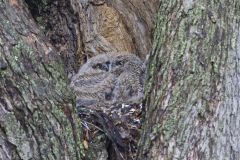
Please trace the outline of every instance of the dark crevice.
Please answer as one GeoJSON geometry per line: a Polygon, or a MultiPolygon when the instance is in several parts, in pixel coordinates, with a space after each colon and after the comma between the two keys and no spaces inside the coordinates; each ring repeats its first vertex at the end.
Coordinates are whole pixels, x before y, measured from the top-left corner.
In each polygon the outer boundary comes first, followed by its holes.
{"type": "Polygon", "coordinates": [[[78,61],[77,49],[77,39],[76,29],[74,24],[78,23],[77,18],[73,11],[69,0],[25,0],[26,4],[27,4],[31,14],[34,19],[41,30],[48,40],[55,48],[61,56],[65,66],[65,70],[69,73],[77,72],[78,68],[80,67],[80,63],[78,61]]]}

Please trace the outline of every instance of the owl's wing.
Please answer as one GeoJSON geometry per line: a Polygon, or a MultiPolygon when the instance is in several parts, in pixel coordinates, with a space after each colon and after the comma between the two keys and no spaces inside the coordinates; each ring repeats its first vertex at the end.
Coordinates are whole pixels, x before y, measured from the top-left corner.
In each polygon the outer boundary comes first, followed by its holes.
{"type": "Polygon", "coordinates": [[[86,74],[82,75],[78,75],[72,79],[71,84],[72,87],[82,88],[83,87],[90,87],[96,85],[101,82],[108,77],[108,73],[104,72],[99,72],[101,73],[86,74]]]}

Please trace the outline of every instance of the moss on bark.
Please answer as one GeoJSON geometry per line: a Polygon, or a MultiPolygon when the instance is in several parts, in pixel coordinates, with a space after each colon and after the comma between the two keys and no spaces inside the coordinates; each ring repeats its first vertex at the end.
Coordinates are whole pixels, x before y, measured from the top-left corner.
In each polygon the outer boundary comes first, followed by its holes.
{"type": "Polygon", "coordinates": [[[236,142],[223,143],[232,139],[239,141],[230,132],[238,132],[235,122],[228,123],[232,115],[239,118],[239,114],[234,111],[238,108],[239,100],[238,88],[233,90],[233,85],[239,82],[231,76],[239,76],[238,62],[237,58],[240,52],[239,47],[235,44],[239,42],[239,9],[240,5],[238,1],[208,1],[204,0],[196,1],[187,0],[179,1],[172,0],[168,1],[162,1],[159,10],[152,51],[149,60],[149,73],[145,90],[146,108],[146,116],[141,140],[140,141],[139,159],[178,159],[229,159],[239,157],[238,147],[235,147],[236,142]],[[233,146],[236,148],[231,152],[233,146]],[[226,88],[231,89],[230,93],[226,88]]]}

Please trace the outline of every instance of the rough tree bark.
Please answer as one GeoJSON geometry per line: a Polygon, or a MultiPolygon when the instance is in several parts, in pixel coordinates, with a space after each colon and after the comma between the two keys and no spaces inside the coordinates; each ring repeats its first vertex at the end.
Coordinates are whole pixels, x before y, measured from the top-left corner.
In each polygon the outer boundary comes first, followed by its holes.
{"type": "Polygon", "coordinates": [[[171,159],[212,160],[223,160],[228,159],[235,160],[240,159],[240,75],[240,1],[217,0],[217,1],[200,0],[196,1],[188,0],[162,0],[159,10],[152,51],[150,55],[149,68],[146,90],[146,113],[142,136],[139,145],[138,160],[167,160],[171,159]]]}
{"type": "Polygon", "coordinates": [[[101,0],[37,0],[25,0],[27,3],[34,18],[45,33],[46,37],[61,55],[66,63],[67,72],[77,72],[81,64],[85,63],[88,58],[102,53],[111,52],[115,53],[122,52],[137,54],[139,56],[144,59],[149,52],[151,47],[154,24],[155,21],[160,0],[151,0],[147,1],[141,0],[113,0],[115,1],[101,0]]]}
{"type": "Polygon", "coordinates": [[[83,150],[80,143],[80,122],[74,110],[74,96],[69,89],[67,82],[67,78],[62,61],[54,48],[38,29],[38,28],[27,10],[26,4],[16,0],[0,0],[0,159],[6,160],[31,159],[80,159],[83,150]]]}
{"type": "Polygon", "coordinates": [[[70,77],[72,72],[76,72],[81,64],[85,62],[87,58],[97,54],[114,51],[119,52],[126,52],[138,54],[143,60],[150,49],[152,41],[152,32],[159,0],[140,1],[138,0],[116,0],[112,1],[104,0],[0,0],[0,159],[93,159],[90,154],[85,156],[83,152],[87,150],[91,152],[91,147],[86,145],[84,150],[80,142],[84,140],[80,138],[80,122],[74,109],[74,97],[68,86],[67,74],[70,77]]]}
{"type": "Polygon", "coordinates": [[[80,22],[78,32],[81,36],[78,40],[78,54],[82,54],[84,56],[93,56],[100,53],[113,52],[123,52],[132,53],[137,55],[144,59],[149,52],[152,42],[152,32],[154,25],[160,0],[150,0],[146,1],[142,0],[82,0],[79,1],[75,0],[70,0],[74,13],[76,14],[80,22]]]}

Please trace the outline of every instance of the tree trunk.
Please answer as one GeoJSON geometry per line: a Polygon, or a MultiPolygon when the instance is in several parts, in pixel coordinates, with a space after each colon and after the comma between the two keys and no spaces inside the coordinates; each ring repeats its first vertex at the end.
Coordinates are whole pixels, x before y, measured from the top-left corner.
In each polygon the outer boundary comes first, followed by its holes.
{"type": "Polygon", "coordinates": [[[90,144],[81,138],[81,124],[74,109],[75,105],[75,98],[68,85],[68,78],[86,61],[88,57],[107,52],[125,52],[138,54],[143,60],[149,51],[152,43],[152,32],[159,0],[140,1],[138,0],[117,0],[111,1],[97,0],[0,0],[0,159],[92,159],[96,159],[97,152],[92,149],[90,144]]]}
{"type": "Polygon", "coordinates": [[[187,0],[178,1],[172,0],[162,0],[159,10],[152,51],[149,58],[149,66],[147,82],[145,92],[146,114],[143,126],[143,131],[139,145],[138,160],[155,160],[183,159],[196,160],[200,159],[219,160],[229,159],[234,160],[240,159],[240,78],[240,26],[240,1],[235,1],[221,0],[215,1],[201,0],[197,1],[187,0]]]}
{"type": "Polygon", "coordinates": [[[89,58],[98,54],[109,52],[116,53],[125,52],[130,54],[132,53],[137,55],[144,59],[150,50],[152,42],[152,33],[160,0],[151,0],[147,1],[139,0],[115,0],[113,1],[103,0],[37,0],[26,0],[32,15],[40,27],[45,32],[46,37],[61,55],[63,57],[68,73],[77,72],[80,66],[89,58]]]}
{"type": "Polygon", "coordinates": [[[38,28],[27,10],[27,6],[23,2],[15,0],[0,0],[0,159],[6,160],[31,159],[80,159],[82,150],[80,140],[80,122],[74,109],[74,96],[67,85],[67,76],[64,70],[64,66],[59,56],[54,48],[38,29],[38,28]]]}
{"type": "Polygon", "coordinates": [[[152,33],[154,26],[158,7],[161,0],[150,0],[146,1],[142,0],[110,0],[112,1],[104,0],[70,0],[71,6],[73,10],[79,21],[77,28],[76,26],[77,36],[77,53],[80,58],[80,63],[84,63],[84,57],[91,57],[101,53],[112,52],[116,53],[125,52],[131,54],[131,53],[135,54],[144,59],[149,52],[151,48],[152,40],[152,33]]]}

